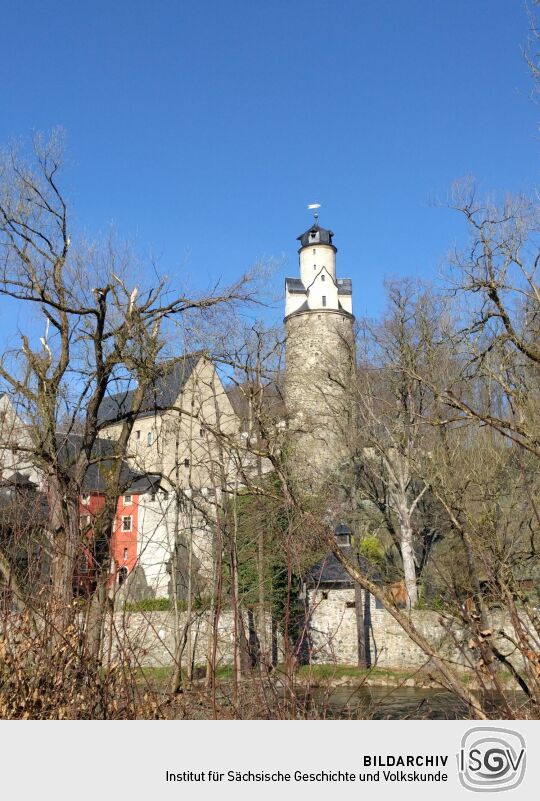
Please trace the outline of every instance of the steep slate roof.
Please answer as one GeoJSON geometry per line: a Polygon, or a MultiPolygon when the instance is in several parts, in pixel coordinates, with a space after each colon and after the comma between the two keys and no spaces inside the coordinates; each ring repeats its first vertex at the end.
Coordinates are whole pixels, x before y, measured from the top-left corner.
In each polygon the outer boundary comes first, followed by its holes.
{"type": "Polygon", "coordinates": [[[148,474],[136,476],[131,484],[125,491],[126,493],[137,494],[155,493],[160,486],[161,482],[161,478],[158,474],[148,474]]]}
{"type": "Polygon", "coordinates": [[[338,294],[345,295],[352,295],[352,280],[348,278],[337,279],[338,294]]]}
{"type": "Polygon", "coordinates": [[[301,279],[297,278],[286,278],[285,280],[286,288],[290,293],[295,294],[306,294],[306,289],[301,279]]]}
{"type": "MultiPolygon", "coordinates": [[[[161,372],[146,392],[139,413],[139,417],[144,415],[173,406],[201,357],[202,353],[194,353],[172,361],[168,367],[164,363],[160,367],[166,371],[161,372]]],[[[130,412],[135,390],[127,390],[103,399],[99,412],[99,423],[114,422],[122,419],[130,412]]]]}
{"type": "MultiPolygon", "coordinates": [[[[235,413],[240,421],[242,431],[247,431],[249,426],[249,405],[250,387],[248,382],[243,384],[235,384],[225,389],[226,393],[235,413]]],[[[262,387],[262,409],[264,413],[268,418],[281,419],[285,417],[285,407],[282,388],[276,382],[272,382],[262,387]]]]}
{"type": "MultiPolygon", "coordinates": [[[[89,465],[80,490],[85,493],[104,493],[107,489],[107,478],[114,465],[113,457],[116,443],[112,440],[97,438],[91,455],[94,461],[89,465]]],[[[159,485],[159,477],[153,474],[143,475],[134,472],[126,462],[122,461],[119,483],[119,489],[121,494],[128,492],[135,494],[150,492],[154,491],[153,487],[159,485]]],[[[58,448],[58,458],[66,467],[75,462],[81,446],[81,436],[73,434],[57,434],[58,448]]]]}
{"type": "Polygon", "coordinates": [[[315,244],[327,244],[332,245],[332,238],[334,234],[331,230],[323,228],[317,224],[315,224],[296,239],[300,241],[302,247],[306,247],[315,244]]]}
{"type": "MultiPolygon", "coordinates": [[[[350,588],[354,586],[354,581],[336,557],[333,552],[329,552],[326,556],[309,570],[306,576],[306,583],[311,587],[339,586],[343,588],[350,588]]],[[[361,571],[374,581],[380,580],[379,574],[369,562],[364,557],[360,556],[358,563],[361,571]]],[[[354,564],[355,562],[355,554],[353,550],[350,546],[343,546],[341,549],[346,557],[354,564]]]]}
{"type": "Polygon", "coordinates": [[[0,487],[33,489],[37,489],[37,485],[33,482],[25,475],[18,471],[17,471],[7,478],[0,480],[0,487]]]}

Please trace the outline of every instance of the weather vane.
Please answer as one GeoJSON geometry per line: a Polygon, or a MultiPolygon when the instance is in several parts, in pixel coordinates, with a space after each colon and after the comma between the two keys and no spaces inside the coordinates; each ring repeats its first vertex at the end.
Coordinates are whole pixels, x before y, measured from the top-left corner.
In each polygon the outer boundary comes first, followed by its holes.
{"type": "Polygon", "coordinates": [[[312,203],[307,206],[308,210],[313,210],[314,212],[314,217],[315,225],[316,223],[317,225],[319,216],[318,211],[321,207],[321,204],[317,203],[312,203]]]}

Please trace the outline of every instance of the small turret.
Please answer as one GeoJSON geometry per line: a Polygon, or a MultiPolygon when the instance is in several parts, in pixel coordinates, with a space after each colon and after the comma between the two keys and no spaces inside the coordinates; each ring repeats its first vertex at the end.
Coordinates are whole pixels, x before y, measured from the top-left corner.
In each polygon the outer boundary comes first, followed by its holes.
{"type": "Polygon", "coordinates": [[[286,299],[285,318],[292,314],[313,311],[338,311],[352,316],[352,283],[350,279],[336,279],[336,257],[337,249],[333,244],[333,230],[322,228],[317,221],[311,227],[297,238],[300,242],[299,254],[300,278],[286,278],[286,299]]]}

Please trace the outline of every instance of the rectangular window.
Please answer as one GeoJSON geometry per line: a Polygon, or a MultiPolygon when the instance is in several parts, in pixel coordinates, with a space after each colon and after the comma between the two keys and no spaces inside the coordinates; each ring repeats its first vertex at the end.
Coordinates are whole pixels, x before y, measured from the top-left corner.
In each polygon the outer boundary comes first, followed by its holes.
{"type": "Polygon", "coordinates": [[[132,503],[132,495],[129,494],[124,496],[124,503],[127,505],[131,505],[132,503]]]}
{"type": "Polygon", "coordinates": [[[136,430],[135,435],[137,440],[140,440],[141,436],[141,432],[140,430],[136,430]]]}
{"type": "Polygon", "coordinates": [[[190,461],[187,457],[185,460],[184,458],[184,467],[186,467],[186,468],[190,466],[190,461]]]}
{"type": "Polygon", "coordinates": [[[326,296],[322,296],[322,306],[325,307],[326,307],[326,296]]]}
{"type": "Polygon", "coordinates": [[[128,532],[132,531],[132,517],[130,516],[123,516],[122,519],[122,531],[126,531],[128,532]]]}
{"type": "Polygon", "coordinates": [[[152,444],[152,433],[150,430],[147,434],[147,446],[151,446],[152,444]]]}
{"type": "Polygon", "coordinates": [[[204,429],[202,428],[200,428],[199,432],[199,436],[202,438],[204,435],[204,429]]]}
{"type": "Polygon", "coordinates": [[[128,558],[128,548],[124,548],[123,557],[125,562],[128,558]]]}
{"type": "Polygon", "coordinates": [[[321,281],[325,282],[323,281],[325,281],[325,276],[323,273],[321,276],[321,281]]]}
{"type": "Polygon", "coordinates": [[[347,602],[346,603],[346,608],[355,608],[356,606],[356,602],[354,601],[349,601],[347,602]]]}

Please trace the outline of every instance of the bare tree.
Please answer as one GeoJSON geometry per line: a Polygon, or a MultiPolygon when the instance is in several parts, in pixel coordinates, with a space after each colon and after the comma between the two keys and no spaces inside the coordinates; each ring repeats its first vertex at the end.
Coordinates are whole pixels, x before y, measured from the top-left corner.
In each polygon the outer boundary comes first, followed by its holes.
{"type": "Polygon", "coordinates": [[[20,451],[30,453],[44,477],[49,499],[49,523],[53,548],[51,601],[55,609],[52,639],[73,621],[72,580],[81,544],[79,499],[84,478],[90,465],[105,458],[97,446],[101,429],[100,410],[110,391],[134,383],[129,411],[124,415],[118,435],[107,454],[108,486],[106,501],[95,524],[93,546],[98,588],[92,603],[97,609],[91,647],[95,654],[99,649],[99,623],[106,601],[110,535],[122,474],[122,464],[134,422],[146,392],[159,372],[159,359],[170,320],[211,309],[217,305],[245,301],[252,295],[246,277],[231,286],[198,299],[168,291],[165,279],[148,288],[127,278],[129,255],[117,252],[110,241],[103,250],[83,243],[71,226],[68,204],[61,189],[62,143],[58,133],[49,139],[36,138],[31,159],[25,160],[12,149],[5,152],[0,169],[0,294],[37,311],[34,328],[21,336],[21,351],[5,354],[0,364],[0,379],[17,401],[21,414],[27,419],[31,445],[19,444],[20,451]],[[68,412],[73,426],[80,419],[78,436],[58,432],[59,418],[68,412]],[[42,322],[41,338],[35,329],[42,322]]]}

